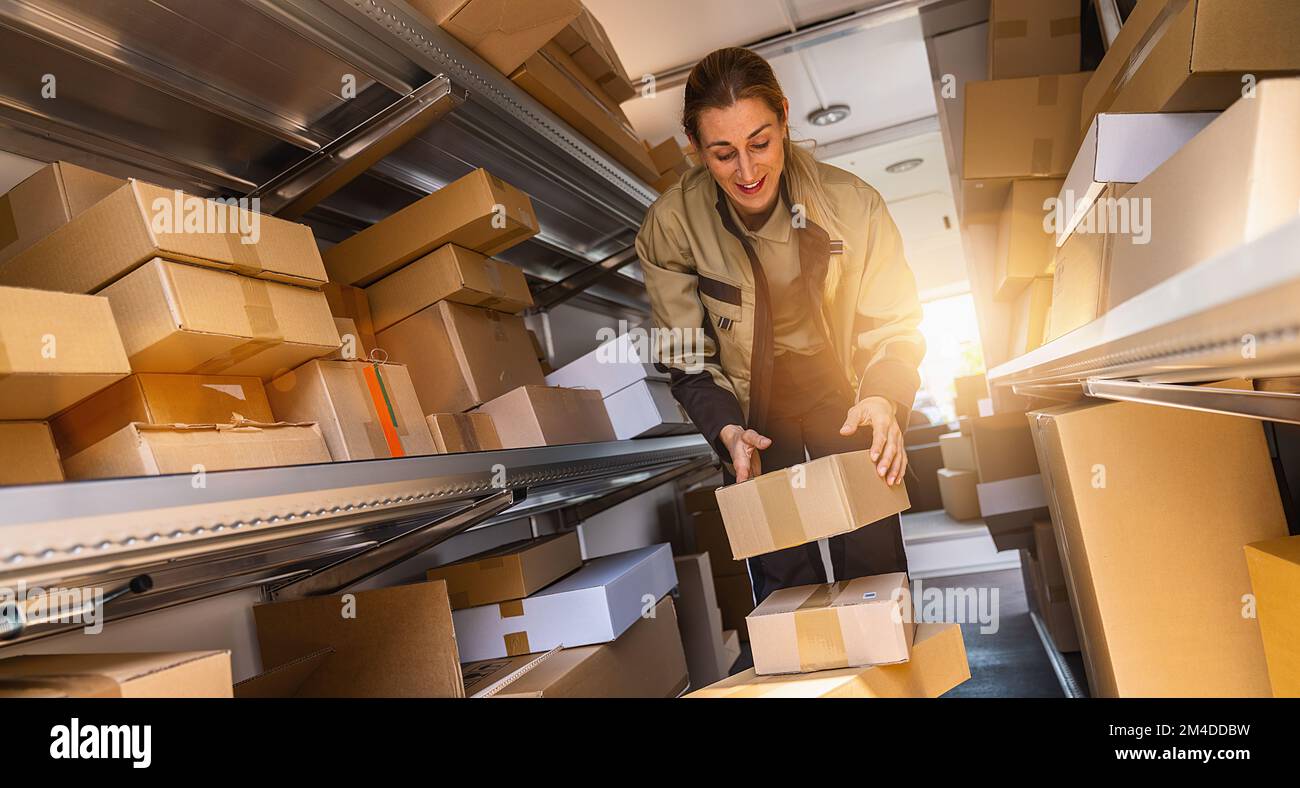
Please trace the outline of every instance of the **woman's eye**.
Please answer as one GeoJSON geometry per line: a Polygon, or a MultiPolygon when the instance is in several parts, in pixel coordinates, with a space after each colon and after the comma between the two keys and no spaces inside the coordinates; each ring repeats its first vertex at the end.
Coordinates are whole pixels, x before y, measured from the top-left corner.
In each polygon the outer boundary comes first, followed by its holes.
{"type": "Polygon", "coordinates": [[[736,157],[736,153],[733,151],[726,154],[718,154],[717,159],[724,162],[729,161],[736,157]]]}
{"type": "Polygon", "coordinates": [[[767,149],[770,143],[765,141],[765,142],[755,144],[751,146],[754,150],[761,151],[767,149]]]}

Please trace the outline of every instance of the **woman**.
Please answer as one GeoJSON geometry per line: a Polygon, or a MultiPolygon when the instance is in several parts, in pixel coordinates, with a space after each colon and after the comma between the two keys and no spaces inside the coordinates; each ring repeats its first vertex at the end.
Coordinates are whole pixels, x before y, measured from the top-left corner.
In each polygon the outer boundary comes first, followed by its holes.
{"type": "MultiPolygon", "coordinates": [[[[919,383],[917,368],[924,351],[915,281],[904,259],[901,239],[879,193],[852,174],[822,163],[790,140],[787,101],[768,63],[748,49],[728,48],[711,53],[693,68],[686,85],[682,125],[701,163],[665,192],[650,209],[636,241],[656,325],[662,336],[680,338],[701,327],[703,346],[660,347],[660,360],[669,367],[674,395],[721,456],[728,483],[826,455],[869,448],[878,473],[890,484],[903,484],[907,463],[899,420],[907,418],[919,383]]],[[[828,540],[832,571],[836,580],[907,569],[898,515],[828,540]]],[[[828,581],[816,542],[749,559],[749,571],[757,602],[778,588],[828,581]]]]}

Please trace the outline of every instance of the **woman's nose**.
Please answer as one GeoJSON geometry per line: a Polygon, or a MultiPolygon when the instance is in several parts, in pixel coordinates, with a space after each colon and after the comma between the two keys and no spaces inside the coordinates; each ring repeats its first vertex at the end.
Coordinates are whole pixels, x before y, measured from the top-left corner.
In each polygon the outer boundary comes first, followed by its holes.
{"type": "Polygon", "coordinates": [[[738,167],[738,172],[742,183],[752,183],[754,179],[753,177],[754,171],[754,163],[748,154],[742,152],[737,155],[738,167]]]}

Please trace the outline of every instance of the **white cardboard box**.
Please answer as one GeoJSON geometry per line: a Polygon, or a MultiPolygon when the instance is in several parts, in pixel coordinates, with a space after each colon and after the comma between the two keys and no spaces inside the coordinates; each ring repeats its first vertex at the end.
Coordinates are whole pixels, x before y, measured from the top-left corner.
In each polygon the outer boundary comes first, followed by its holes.
{"type": "Polygon", "coordinates": [[[1043,488],[1041,473],[997,481],[977,484],[977,492],[981,515],[986,518],[998,515],[1033,510],[1047,507],[1047,499],[1043,488]]]}
{"type": "Polygon", "coordinates": [[[1138,184],[1219,115],[1216,111],[1192,113],[1101,113],[1094,119],[1058,195],[1064,214],[1057,217],[1056,247],[1062,246],[1089,210],[1108,183],[1138,184]]]}
{"type": "Polygon", "coordinates": [[[641,614],[676,586],[677,580],[670,545],[659,544],[594,559],[564,578],[525,599],[452,611],[461,663],[546,651],[558,646],[573,647],[613,641],[637,621],[641,614]]]}
{"type": "Polygon", "coordinates": [[[662,435],[684,432],[692,429],[692,424],[682,408],[672,395],[670,386],[667,382],[655,380],[641,380],[606,397],[604,402],[617,438],[621,440],[644,436],[662,435]]]}
{"type": "Polygon", "coordinates": [[[667,381],[669,377],[668,373],[657,370],[651,360],[653,351],[648,337],[639,332],[623,334],[546,376],[546,383],[551,386],[598,389],[603,397],[607,397],[643,379],[667,381]]]}

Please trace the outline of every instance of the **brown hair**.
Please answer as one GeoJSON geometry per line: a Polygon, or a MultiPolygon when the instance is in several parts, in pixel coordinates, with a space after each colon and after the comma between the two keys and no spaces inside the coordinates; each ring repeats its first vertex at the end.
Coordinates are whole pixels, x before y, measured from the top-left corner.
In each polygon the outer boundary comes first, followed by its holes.
{"type": "Polygon", "coordinates": [[[792,201],[805,207],[809,218],[831,232],[835,232],[836,221],[830,210],[821,183],[817,162],[809,146],[791,141],[784,103],[785,95],[769,63],[753,51],[737,47],[718,49],[704,57],[692,69],[686,81],[682,122],[684,130],[694,143],[699,143],[699,118],[705,110],[727,108],[744,99],[756,99],[768,106],[788,129],[782,142],[785,155],[785,176],[792,201]]]}

